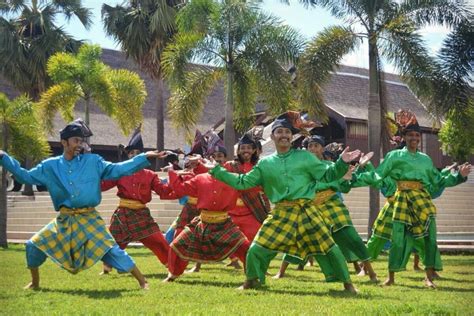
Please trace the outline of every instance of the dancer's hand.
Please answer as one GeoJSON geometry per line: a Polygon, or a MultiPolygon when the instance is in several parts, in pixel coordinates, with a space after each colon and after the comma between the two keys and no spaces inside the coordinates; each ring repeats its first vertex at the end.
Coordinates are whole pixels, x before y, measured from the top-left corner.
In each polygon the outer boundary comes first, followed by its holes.
{"type": "Polygon", "coordinates": [[[349,151],[349,146],[347,146],[341,154],[340,156],[345,163],[348,163],[356,159],[360,156],[361,152],[360,150],[349,151]]]}
{"type": "Polygon", "coordinates": [[[350,165],[348,170],[344,176],[343,177],[344,180],[350,180],[352,179],[352,175],[354,171],[356,168],[356,166],[350,165]]]}
{"type": "Polygon", "coordinates": [[[217,166],[218,164],[212,157],[208,160],[209,159],[204,159],[202,162],[204,167],[208,169],[209,170],[210,170],[217,166]]]}
{"type": "Polygon", "coordinates": [[[467,163],[465,163],[459,166],[459,173],[462,175],[460,176],[466,177],[470,174],[471,170],[471,164],[467,163]]]}
{"type": "Polygon", "coordinates": [[[370,160],[373,157],[374,153],[372,152],[366,153],[368,154],[361,153],[359,160],[359,165],[361,168],[365,167],[365,166],[370,160]]]}
{"type": "Polygon", "coordinates": [[[145,153],[146,157],[149,158],[157,158],[161,159],[167,156],[169,154],[165,151],[161,151],[155,150],[153,151],[149,151],[145,153]]]}

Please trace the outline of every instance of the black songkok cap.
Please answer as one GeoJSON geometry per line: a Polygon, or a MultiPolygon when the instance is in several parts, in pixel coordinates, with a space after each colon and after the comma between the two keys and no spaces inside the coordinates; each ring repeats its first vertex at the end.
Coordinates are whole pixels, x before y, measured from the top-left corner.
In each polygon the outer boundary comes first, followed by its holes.
{"type": "Polygon", "coordinates": [[[256,141],[247,134],[244,134],[239,140],[239,145],[246,144],[250,144],[254,146],[255,147],[257,147],[256,141]]]}
{"type": "Polygon", "coordinates": [[[144,147],[141,135],[140,128],[137,128],[134,132],[128,144],[125,148],[126,151],[129,151],[137,149],[138,150],[142,152],[143,152],[144,148],[144,147]]]}
{"type": "Polygon", "coordinates": [[[307,138],[303,141],[303,146],[306,148],[308,148],[308,145],[311,143],[318,143],[322,146],[324,147],[325,145],[325,141],[324,137],[317,135],[313,135],[307,138]]]}
{"type": "Polygon", "coordinates": [[[277,128],[281,127],[290,129],[293,134],[296,134],[300,132],[301,131],[293,126],[292,121],[287,112],[277,117],[273,123],[272,128],[272,133],[277,128]]]}
{"type": "Polygon", "coordinates": [[[66,125],[60,132],[60,137],[62,140],[66,140],[72,137],[80,137],[82,138],[91,137],[93,134],[88,126],[84,123],[82,119],[79,118],[72,122],[66,125]]]}
{"type": "Polygon", "coordinates": [[[402,131],[403,135],[404,135],[409,132],[413,131],[417,132],[421,134],[421,130],[419,125],[416,121],[415,123],[409,124],[408,126],[404,127],[402,131]]]}

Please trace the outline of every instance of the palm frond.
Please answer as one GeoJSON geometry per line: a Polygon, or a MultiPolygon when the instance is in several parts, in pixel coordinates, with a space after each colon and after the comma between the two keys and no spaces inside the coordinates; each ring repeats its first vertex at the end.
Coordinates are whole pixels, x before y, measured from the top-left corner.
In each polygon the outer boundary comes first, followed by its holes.
{"type": "Polygon", "coordinates": [[[330,77],[331,72],[338,66],[344,55],[348,54],[356,48],[360,41],[351,28],[338,26],[334,26],[325,29],[309,42],[306,49],[302,55],[299,62],[296,66],[296,77],[298,96],[302,108],[308,111],[311,115],[319,118],[324,121],[327,117],[324,104],[322,88],[330,77]]]}
{"type": "MultiPolygon", "coordinates": [[[[244,65],[234,65],[232,73],[233,79],[233,91],[234,109],[233,122],[236,130],[243,132],[249,129],[253,122],[257,97],[257,79],[250,69],[244,65]]],[[[227,82],[226,84],[226,90],[229,89],[227,82]]]]}
{"type": "Polygon", "coordinates": [[[115,105],[115,110],[113,116],[118,123],[121,130],[124,135],[128,135],[136,126],[143,122],[142,108],[145,102],[146,96],[147,95],[144,81],[135,73],[122,69],[117,70],[112,70],[107,74],[116,92],[116,97],[114,101],[115,105]]]}
{"type": "Polygon", "coordinates": [[[41,112],[42,122],[45,128],[49,133],[53,132],[53,125],[55,114],[59,111],[64,120],[68,122],[74,119],[73,109],[75,104],[82,95],[82,91],[74,84],[67,82],[62,82],[51,87],[41,95],[41,99],[38,103],[41,112]]]}
{"type": "Polygon", "coordinates": [[[176,21],[178,28],[179,32],[190,32],[205,33],[209,30],[209,25],[211,22],[210,17],[211,13],[217,11],[218,7],[217,3],[211,0],[193,0],[185,5],[180,11],[177,17],[176,21]]]}
{"type": "Polygon", "coordinates": [[[439,24],[447,26],[455,26],[463,22],[472,21],[473,17],[472,12],[470,12],[468,5],[462,0],[419,0],[415,1],[409,0],[405,0],[400,5],[400,16],[404,16],[414,22],[419,27],[428,25],[439,24]]]}
{"type": "Polygon", "coordinates": [[[168,102],[168,113],[176,128],[180,129],[184,129],[187,140],[192,140],[194,130],[193,129],[200,117],[205,103],[206,98],[223,74],[219,69],[207,68],[199,68],[186,74],[186,85],[175,89],[172,94],[168,102]]]}

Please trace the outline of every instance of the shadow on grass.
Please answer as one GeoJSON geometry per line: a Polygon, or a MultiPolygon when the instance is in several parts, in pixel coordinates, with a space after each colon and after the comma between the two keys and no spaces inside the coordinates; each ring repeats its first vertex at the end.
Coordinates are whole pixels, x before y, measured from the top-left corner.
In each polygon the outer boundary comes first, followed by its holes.
{"type": "Polygon", "coordinates": [[[147,278],[152,279],[161,279],[161,280],[166,278],[168,274],[165,272],[163,273],[146,274],[143,275],[147,278]]]}
{"type": "Polygon", "coordinates": [[[122,293],[126,292],[139,291],[138,289],[134,290],[128,289],[123,289],[101,290],[88,290],[80,289],[76,290],[60,289],[40,288],[37,292],[54,293],[58,293],[76,296],[85,296],[89,298],[104,299],[112,299],[122,297],[122,293]]]}
{"type": "Polygon", "coordinates": [[[241,282],[226,282],[210,281],[199,279],[193,279],[180,278],[174,282],[181,284],[194,285],[208,286],[212,286],[221,288],[225,287],[226,288],[236,288],[242,285],[243,281],[241,282]]]}
{"type": "MultiPolygon", "coordinates": [[[[461,279],[455,278],[442,277],[438,279],[436,279],[434,281],[435,283],[439,283],[444,281],[448,281],[460,283],[473,283],[472,280],[461,279]]],[[[405,279],[409,279],[415,281],[423,281],[424,279],[424,275],[422,278],[409,276],[406,276],[405,279]]]]}
{"type": "Polygon", "coordinates": [[[462,293],[464,292],[468,292],[472,293],[474,289],[464,288],[457,288],[448,286],[444,286],[438,282],[435,281],[437,288],[435,289],[431,289],[427,287],[423,284],[417,285],[412,285],[398,284],[403,287],[427,291],[434,291],[453,292],[458,292],[462,293]]]}

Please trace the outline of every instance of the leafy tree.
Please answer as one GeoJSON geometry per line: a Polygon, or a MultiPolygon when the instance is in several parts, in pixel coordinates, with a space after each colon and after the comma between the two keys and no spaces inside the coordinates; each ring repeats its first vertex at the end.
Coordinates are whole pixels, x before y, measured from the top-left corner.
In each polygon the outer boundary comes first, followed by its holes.
{"type": "Polygon", "coordinates": [[[51,57],[47,65],[48,74],[55,84],[42,94],[39,104],[41,108],[45,125],[50,132],[53,127],[53,118],[58,111],[67,122],[74,119],[74,108],[81,99],[85,102],[85,124],[90,124],[89,113],[92,100],[108,115],[116,121],[125,135],[142,122],[143,118],[141,109],[145,101],[146,93],[144,83],[137,74],[124,69],[112,70],[100,60],[101,48],[97,45],[82,45],[77,55],[66,53],[58,53],[51,57]]]}
{"type": "MultiPolygon", "coordinates": [[[[13,100],[9,100],[5,94],[0,93],[0,148],[18,159],[23,160],[28,157],[35,160],[39,160],[49,155],[49,145],[44,131],[39,123],[39,118],[37,110],[29,98],[25,96],[21,96],[13,100]]],[[[7,193],[6,189],[7,185],[6,170],[2,168],[2,175],[0,189],[0,247],[7,247],[6,225],[7,221],[7,193]]]]}
{"type": "Polygon", "coordinates": [[[179,31],[173,42],[169,44],[163,55],[163,69],[172,88],[172,95],[169,101],[169,113],[176,126],[185,130],[189,139],[193,127],[199,119],[207,96],[219,80],[224,82],[226,91],[224,143],[228,151],[232,154],[235,141],[235,127],[242,131],[250,125],[257,101],[264,101],[268,106],[269,114],[279,114],[291,106],[292,94],[291,77],[284,66],[295,62],[302,48],[298,33],[275,18],[260,12],[257,1],[226,0],[222,1],[204,0],[194,0],[185,6],[178,14],[177,21],[179,31]],[[194,61],[199,61],[208,65],[189,65],[194,61]]]}

